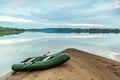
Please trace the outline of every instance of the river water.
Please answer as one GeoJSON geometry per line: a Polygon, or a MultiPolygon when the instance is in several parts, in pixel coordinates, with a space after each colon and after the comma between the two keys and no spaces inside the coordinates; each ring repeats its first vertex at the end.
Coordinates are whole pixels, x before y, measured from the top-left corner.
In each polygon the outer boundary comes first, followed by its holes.
{"type": "Polygon", "coordinates": [[[65,33],[67,34],[61,33],[50,33],[32,32],[25,32],[20,34],[7,36],[1,37],[0,38],[0,75],[2,75],[10,71],[11,69],[11,65],[15,63],[17,63],[24,59],[28,57],[34,56],[38,56],[43,55],[49,51],[50,51],[50,54],[53,54],[61,51],[67,48],[74,48],[88,52],[104,57],[108,58],[113,60],[120,61],[120,34],[90,34],[84,33],[80,34],[72,33],[65,33]]]}

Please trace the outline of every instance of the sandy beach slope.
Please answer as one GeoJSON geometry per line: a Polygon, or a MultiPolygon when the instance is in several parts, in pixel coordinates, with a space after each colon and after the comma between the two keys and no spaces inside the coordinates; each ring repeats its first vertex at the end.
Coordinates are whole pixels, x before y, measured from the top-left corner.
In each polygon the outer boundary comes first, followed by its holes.
{"type": "Polygon", "coordinates": [[[91,54],[78,50],[74,49],[67,49],[63,52],[68,52],[70,54],[71,58],[69,61],[62,65],[61,66],[46,70],[39,71],[27,72],[19,72],[14,75],[11,75],[5,79],[3,80],[120,80],[120,62],[118,62],[108,59],[91,54]]]}

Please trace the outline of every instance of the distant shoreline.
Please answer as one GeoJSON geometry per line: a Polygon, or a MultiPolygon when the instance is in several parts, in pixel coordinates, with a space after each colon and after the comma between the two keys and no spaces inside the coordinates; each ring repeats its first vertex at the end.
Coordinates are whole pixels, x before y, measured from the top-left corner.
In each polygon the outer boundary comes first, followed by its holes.
{"type": "Polygon", "coordinates": [[[1,37],[4,36],[10,35],[23,33],[25,30],[23,29],[13,28],[0,26],[0,35],[1,37]]]}
{"type": "Polygon", "coordinates": [[[49,28],[35,29],[27,29],[13,28],[0,26],[0,36],[8,35],[13,34],[17,34],[22,33],[26,31],[29,32],[36,32],[51,33],[82,33],[97,34],[109,34],[107,33],[119,34],[120,33],[120,29],[118,28],[49,28]]]}
{"type": "Polygon", "coordinates": [[[100,33],[104,34],[107,33],[105,34],[109,33],[113,33],[117,34],[120,33],[120,29],[116,28],[115,29],[109,28],[44,28],[42,29],[25,29],[25,31],[34,32],[38,32],[51,33],[83,33],[96,34],[100,34],[100,33]]]}

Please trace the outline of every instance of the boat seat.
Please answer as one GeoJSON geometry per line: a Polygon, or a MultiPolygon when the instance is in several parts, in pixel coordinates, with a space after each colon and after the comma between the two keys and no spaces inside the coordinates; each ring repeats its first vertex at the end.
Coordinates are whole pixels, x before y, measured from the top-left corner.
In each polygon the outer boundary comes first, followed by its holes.
{"type": "Polygon", "coordinates": [[[45,61],[53,57],[51,56],[49,56],[47,57],[41,61],[45,61]]]}
{"type": "Polygon", "coordinates": [[[22,61],[20,62],[22,63],[28,62],[33,58],[35,57],[31,57],[26,59],[22,61]]]}

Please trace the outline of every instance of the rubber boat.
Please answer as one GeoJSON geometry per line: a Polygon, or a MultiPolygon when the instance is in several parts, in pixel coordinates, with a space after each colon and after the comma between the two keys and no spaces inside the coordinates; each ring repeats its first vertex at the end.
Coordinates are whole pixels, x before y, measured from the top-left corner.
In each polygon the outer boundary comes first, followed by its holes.
{"type": "Polygon", "coordinates": [[[60,53],[56,54],[47,56],[43,56],[35,57],[28,58],[20,63],[18,64],[13,64],[12,66],[12,70],[15,71],[29,71],[40,70],[52,68],[60,65],[64,63],[70,59],[70,57],[68,53],[60,53]]]}

